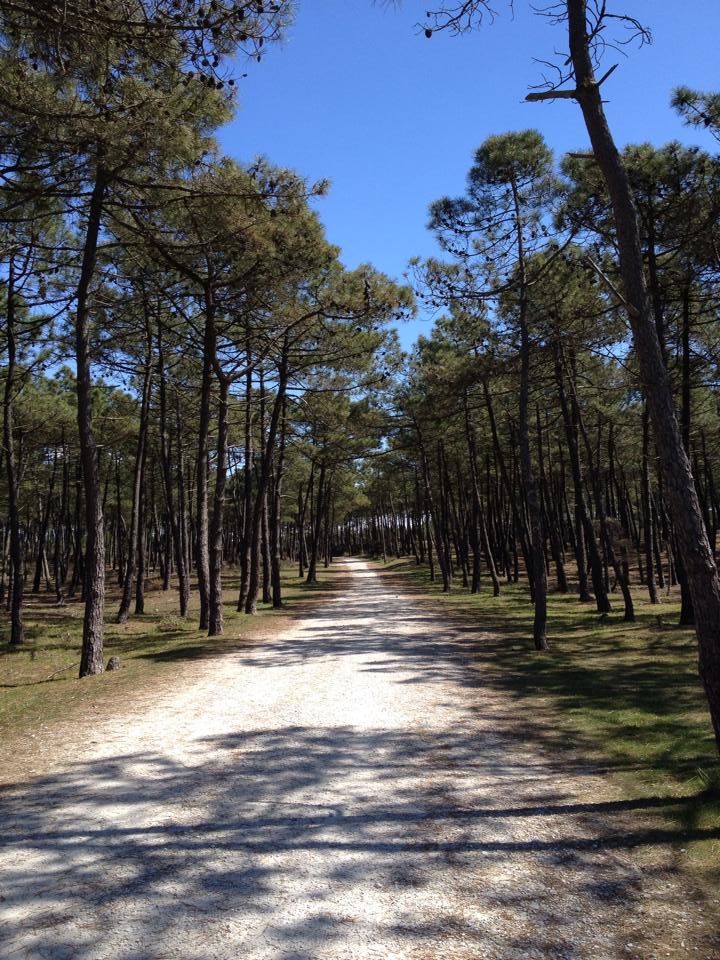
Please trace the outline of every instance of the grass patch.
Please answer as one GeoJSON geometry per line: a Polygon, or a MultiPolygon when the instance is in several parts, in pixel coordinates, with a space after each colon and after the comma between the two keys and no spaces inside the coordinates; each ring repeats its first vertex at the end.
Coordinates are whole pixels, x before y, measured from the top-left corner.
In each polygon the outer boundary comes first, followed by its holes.
{"type": "Polygon", "coordinates": [[[635,586],[636,623],[624,623],[621,597],[613,595],[614,613],[600,617],[593,604],[580,604],[575,595],[549,594],[548,617],[549,653],[535,653],[532,643],[532,611],[526,585],[503,585],[501,597],[495,598],[486,582],[480,595],[471,595],[459,586],[449,595],[442,593],[441,584],[430,582],[429,571],[410,560],[391,561],[383,568],[387,576],[397,575],[402,581],[443,607],[443,616],[472,640],[472,655],[485,683],[501,689],[516,700],[521,735],[553,751],[573,750],[608,772],[627,799],[667,797],[667,807],[658,806],[667,822],[688,836],[701,831],[706,837],[681,843],[700,871],[720,877],[720,769],[707,706],[697,670],[697,646],[693,629],[678,628],[679,599],[672,595],[655,607],[645,600],[643,587],[635,586]]]}
{"type": "Polygon", "coordinates": [[[119,597],[110,583],[106,603],[105,662],[112,655],[120,657],[121,670],[78,680],[84,603],[76,599],[57,609],[46,596],[29,597],[25,606],[26,644],[15,650],[5,638],[0,646],[0,728],[6,748],[23,735],[39,736],[58,721],[72,722],[96,714],[102,717],[119,713],[138,695],[172,680],[172,672],[193,661],[222,654],[253,639],[277,632],[311,603],[333,588],[330,571],[319,570],[320,584],[307,586],[289,566],[283,573],[283,610],[259,604],[257,616],[249,617],[236,611],[238,580],[231,573],[224,584],[225,635],[211,638],[197,628],[199,605],[196,591],[192,594],[188,619],[184,620],[177,613],[177,591],[164,592],[152,584],[146,595],[146,614],[132,617],[122,626],[114,623],[119,597]]]}

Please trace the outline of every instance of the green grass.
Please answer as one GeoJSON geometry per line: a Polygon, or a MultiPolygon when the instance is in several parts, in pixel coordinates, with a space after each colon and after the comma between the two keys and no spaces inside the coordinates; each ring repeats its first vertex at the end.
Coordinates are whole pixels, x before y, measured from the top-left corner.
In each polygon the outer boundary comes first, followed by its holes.
{"type": "Polygon", "coordinates": [[[440,583],[431,584],[427,568],[405,560],[389,562],[385,569],[444,607],[443,615],[466,631],[463,635],[472,638],[472,655],[481,674],[481,682],[503,690],[516,702],[520,735],[553,751],[573,750],[607,773],[627,798],[667,797],[667,806],[659,808],[668,822],[688,835],[702,833],[704,838],[682,844],[701,870],[720,876],[720,770],[706,702],[697,671],[697,648],[693,630],[676,627],[680,603],[673,597],[654,607],[644,599],[644,587],[634,587],[637,622],[624,623],[621,597],[613,595],[614,612],[601,618],[593,604],[580,604],[575,596],[552,593],[549,598],[548,632],[551,648],[550,653],[536,653],[532,644],[532,609],[525,585],[503,585],[501,597],[495,599],[486,580],[480,595],[472,596],[458,585],[454,593],[442,594],[440,583]]]}
{"type": "Polygon", "coordinates": [[[110,589],[106,606],[105,661],[114,654],[120,658],[121,670],[78,680],[82,630],[83,604],[78,600],[70,601],[65,608],[56,608],[47,596],[29,597],[25,609],[26,643],[15,650],[9,646],[6,630],[0,646],[0,730],[7,746],[25,733],[41,730],[57,721],[72,721],[96,712],[104,717],[122,712],[129,699],[166,681],[186,663],[226,652],[234,647],[277,631],[333,585],[327,571],[320,570],[321,583],[307,587],[289,567],[283,574],[283,610],[276,611],[259,603],[257,616],[249,617],[236,612],[237,580],[230,575],[225,583],[225,634],[213,639],[197,629],[198,610],[197,593],[192,594],[187,621],[177,615],[177,592],[151,589],[146,594],[145,615],[132,617],[122,626],[113,622],[117,606],[117,589],[110,589]]]}
{"type": "MultiPolygon", "coordinates": [[[[404,560],[387,563],[383,572],[443,606],[443,616],[462,631],[483,683],[502,690],[516,705],[516,725],[521,736],[554,751],[574,750],[605,771],[626,798],[668,799],[657,807],[703,874],[720,876],[720,801],[718,797],[718,762],[702,689],[697,676],[694,632],[675,627],[679,606],[673,598],[656,607],[644,601],[642,587],[635,587],[637,622],[624,624],[618,598],[613,613],[601,619],[592,604],[579,604],[575,597],[551,594],[549,606],[550,654],[537,654],[531,646],[531,609],[525,587],[504,584],[501,598],[493,598],[486,582],[480,595],[471,596],[459,587],[449,596],[429,581],[428,571],[404,560]],[[710,835],[705,839],[682,839],[690,832],[710,835]]],[[[255,618],[234,612],[237,583],[230,577],[226,584],[226,635],[212,640],[196,629],[197,607],[193,604],[187,622],[178,618],[176,594],[152,590],[146,596],[146,614],[120,626],[112,623],[117,597],[108,599],[105,656],[119,655],[122,670],[78,681],[82,605],[78,600],[59,610],[42,597],[29,599],[26,612],[27,642],[19,651],[10,650],[6,638],[0,646],[0,728],[8,755],[20,751],[26,735],[51,733],[54,723],[70,723],[91,716],[121,716],[129,703],[168,684],[187,664],[272,635],[333,587],[332,572],[322,571],[320,585],[306,588],[289,568],[284,575],[286,610],[261,609],[255,618]]]]}

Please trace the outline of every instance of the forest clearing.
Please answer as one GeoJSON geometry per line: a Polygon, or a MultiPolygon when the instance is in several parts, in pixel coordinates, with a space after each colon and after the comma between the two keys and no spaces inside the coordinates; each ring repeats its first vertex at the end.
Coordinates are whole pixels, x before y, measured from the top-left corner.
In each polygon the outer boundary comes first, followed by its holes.
{"type": "Polygon", "coordinates": [[[561,0],[543,5],[441,0],[434,6],[366,0],[6,0],[0,17],[0,959],[163,960],[167,958],[575,960],[720,959],[720,96],[713,68],[720,15],[694,0],[698,16],[658,0],[647,24],[642,0],[561,0]]]}

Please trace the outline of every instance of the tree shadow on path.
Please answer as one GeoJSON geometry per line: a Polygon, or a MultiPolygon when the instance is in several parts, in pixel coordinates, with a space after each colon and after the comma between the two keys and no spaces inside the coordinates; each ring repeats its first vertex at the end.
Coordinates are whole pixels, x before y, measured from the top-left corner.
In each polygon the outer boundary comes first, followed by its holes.
{"type": "Polygon", "coordinates": [[[109,758],[79,760],[52,774],[0,794],[1,956],[83,960],[147,960],[229,958],[316,960],[322,957],[371,957],[593,960],[652,956],[648,936],[664,946],[666,956],[712,956],[713,945],[703,931],[703,902],[676,904],[677,888],[666,881],[674,841],[720,835],[720,831],[672,830],[653,818],[654,811],[686,802],[672,796],[617,800],[594,797],[595,772],[577,767],[559,752],[542,753],[518,742],[511,698],[492,703],[492,726],[483,723],[484,676],[467,668],[474,650],[448,622],[438,637],[438,620],[422,605],[406,604],[377,618],[379,586],[370,578],[360,578],[349,599],[326,605],[291,635],[232,654],[246,670],[291,669],[313,662],[355,656],[361,674],[380,673],[399,688],[424,685],[436,715],[411,725],[362,727],[341,722],[315,726],[286,722],[191,739],[177,756],[148,747],[109,758]],[[650,850],[658,853],[638,870],[633,855],[650,850]],[[469,688],[466,708],[458,710],[459,689],[469,688]],[[700,952],[684,955],[681,943],[692,944],[700,952]],[[450,728],[443,722],[443,707],[454,720],[450,728]],[[648,922],[648,911],[669,925],[648,922]]]}

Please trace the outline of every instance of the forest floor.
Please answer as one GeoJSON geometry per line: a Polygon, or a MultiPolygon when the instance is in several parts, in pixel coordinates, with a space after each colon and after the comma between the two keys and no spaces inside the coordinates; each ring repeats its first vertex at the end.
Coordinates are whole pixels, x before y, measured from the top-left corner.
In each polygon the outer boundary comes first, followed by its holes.
{"type": "Polygon", "coordinates": [[[473,666],[482,672],[484,683],[499,688],[516,701],[518,734],[554,753],[570,749],[612,778],[629,801],[650,795],[667,800],[656,809],[678,833],[688,867],[703,884],[720,889],[720,766],[706,699],[698,673],[695,629],[677,626],[681,602],[677,588],[659,591],[660,603],[650,604],[646,589],[634,579],[635,622],[625,623],[620,593],[611,594],[612,612],[599,615],[593,602],[579,604],[576,591],[564,594],[551,589],[548,595],[549,654],[536,654],[532,644],[532,609],[526,583],[503,583],[500,597],[493,597],[488,582],[473,596],[457,582],[449,595],[442,592],[440,582],[431,582],[428,568],[406,558],[383,564],[384,577],[441,607],[442,615],[466,633],[472,645],[473,666]]]}
{"type": "Polygon", "coordinates": [[[144,615],[132,615],[123,625],[113,622],[121,590],[109,574],[106,587],[105,662],[112,656],[120,657],[121,670],[78,682],[84,604],[78,595],[59,608],[46,591],[26,598],[24,616],[26,644],[14,649],[5,641],[0,650],[0,785],[44,770],[46,762],[57,754],[56,740],[71,739],[79,724],[88,727],[99,718],[123,717],[130,706],[141,709],[156,698],[160,689],[182,682],[178,671],[194,671],[195,661],[224,654],[249,641],[262,641],[289,629],[295,619],[333,591],[331,572],[320,567],[318,584],[308,585],[298,579],[295,565],[283,568],[283,608],[278,610],[259,603],[257,616],[248,617],[235,611],[239,578],[231,570],[224,580],[224,607],[225,631],[222,637],[208,638],[206,631],[198,631],[199,600],[196,588],[192,591],[187,620],[178,616],[178,590],[161,591],[158,579],[148,580],[144,615]]]}
{"type": "MultiPolygon", "coordinates": [[[[461,611],[415,594],[404,575],[357,560],[338,561],[333,577],[336,589],[280,630],[244,643],[232,642],[224,656],[181,659],[137,699],[124,687],[124,711],[101,721],[92,709],[69,725],[50,725],[40,776],[34,762],[0,793],[0,938],[2,957],[56,960],[367,960],[599,960],[720,957],[718,893],[701,885],[688,863],[687,844],[720,837],[696,818],[683,826],[667,820],[666,808],[688,799],[648,788],[629,800],[624,782],[562,735],[539,699],[518,695],[482,653],[497,637],[461,611]]],[[[15,769],[24,744],[17,732],[5,740],[15,769]]],[[[120,671],[84,684],[122,684],[120,671]]]]}

